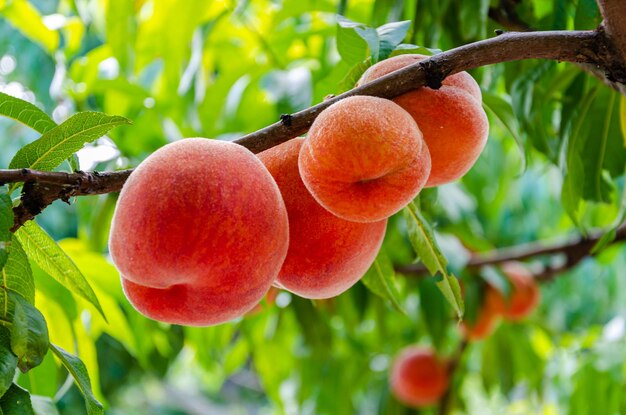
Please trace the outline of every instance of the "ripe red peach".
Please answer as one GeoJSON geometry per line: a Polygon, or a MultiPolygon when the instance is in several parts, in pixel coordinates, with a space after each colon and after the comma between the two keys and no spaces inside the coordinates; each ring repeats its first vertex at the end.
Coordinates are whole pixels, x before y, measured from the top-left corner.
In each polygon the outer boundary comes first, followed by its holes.
{"type": "Polygon", "coordinates": [[[536,308],[540,300],[540,292],[539,287],[532,274],[524,266],[517,262],[508,262],[501,265],[501,269],[510,281],[512,289],[510,298],[504,298],[502,294],[494,288],[490,287],[487,292],[488,300],[492,303],[495,310],[507,320],[517,321],[525,318],[536,308]]]}
{"type": "Polygon", "coordinates": [[[408,346],[400,352],[393,362],[390,379],[392,393],[398,400],[408,406],[415,407],[422,407],[435,404],[445,393],[449,385],[448,365],[441,361],[431,349],[414,346],[408,346]]]}
{"type": "MultiPolygon", "coordinates": [[[[421,131],[430,151],[432,167],[426,186],[431,187],[454,181],[463,176],[475,163],[487,142],[489,127],[487,117],[482,107],[482,97],[480,89],[475,80],[465,71],[444,78],[441,88],[435,90],[425,86],[395,98],[395,102],[411,114],[421,131]]],[[[382,61],[369,68],[356,85],[363,85],[385,75],[426,58],[427,56],[415,54],[404,54],[382,61]]]]}
{"type": "Polygon", "coordinates": [[[417,195],[427,181],[430,170],[430,156],[419,129],[410,115],[391,101],[371,96],[354,96],[342,100],[330,106],[319,115],[312,125],[301,149],[299,159],[300,174],[305,185],[319,204],[335,215],[343,219],[356,222],[375,222],[387,218],[401,209],[417,195]]]}
{"type": "Polygon", "coordinates": [[[248,149],[232,143],[196,138],[171,143],[154,152],[133,171],[121,191],[112,222],[109,244],[112,259],[121,275],[124,290],[129,300],[138,311],[150,318],[169,323],[202,326],[218,324],[242,315],[256,305],[268,291],[280,268],[287,253],[289,232],[287,213],[278,187],[265,167],[248,149]]]}
{"type": "Polygon", "coordinates": [[[373,262],[381,246],[386,228],[386,219],[370,223],[362,223],[350,222],[333,215],[317,203],[305,187],[301,179],[298,167],[298,155],[305,140],[301,138],[295,138],[258,155],[278,184],[286,206],[289,220],[290,240],[288,253],[276,281],[277,285],[305,298],[316,299],[324,299],[336,296],[347,290],[361,278],[373,262]]]}

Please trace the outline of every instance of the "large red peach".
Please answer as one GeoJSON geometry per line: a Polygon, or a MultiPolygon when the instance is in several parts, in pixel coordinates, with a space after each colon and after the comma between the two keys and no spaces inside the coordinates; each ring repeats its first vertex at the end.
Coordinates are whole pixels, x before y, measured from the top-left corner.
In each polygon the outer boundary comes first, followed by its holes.
{"type": "Polygon", "coordinates": [[[373,262],[380,248],[386,229],[386,219],[370,223],[359,223],[347,221],[333,215],[318,204],[308,191],[302,182],[298,168],[298,155],[305,139],[296,138],[263,152],[258,155],[278,184],[286,206],[289,220],[290,242],[287,256],[276,281],[278,285],[302,297],[314,299],[322,299],[336,296],[348,289],[360,279],[373,262]]]}
{"type": "Polygon", "coordinates": [[[435,404],[443,396],[449,385],[449,378],[447,365],[439,359],[435,353],[430,349],[414,346],[408,346],[400,352],[393,362],[391,373],[391,390],[394,396],[401,402],[412,407],[422,407],[435,404]]]}
{"type": "Polygon", "coordinates": [[[363,96],[353,96],[342,100],[330,106],[319,115],[312,125],[300,152],[299,167],[303,182],[316,200],[330,212],[346,220],[358,222],[374,222],[387,218],[401,209],[413,199],[423,187],[430,171],[430,157],[419,128],[409,114],[391,101],[375,97],[363,96]]]}
{"type": "MultiPolygon", "coordinates": [[[[488,136],[489,126],[486,114],[482,107],[482,96],[478,83],[466,72],[461,72],[444,78],[441,88],[434,90],[425,86],[395,98],[394,101],[411,114],[421,131],[430,151],[432,169],[425,187],[433,187],[459,179],[473,166],[485,146],[488,136]]],[[[404,54],[382,61],[369,68],[363,75],[357,85],[362,85],[397,70],[426,58],[427,56],[415,54],[404,54]]]]}
{"type": "Polygon", "coordinates": [[[493,287],[489,287],[487,293],[488,299],[496,311],[506,319],[514,321],[520,320],[528,316],[537,306],[540,300],[540,291],[538,285],[533,276],[524,266],[517,262],[507,262],[502,264],[501,269],[510,281],[512,287],[512,291],[509,298],[504,298],[502,294],[493,287]]]}
{"type": "Polygon", "coordinates": [[[112,222],[109,244],[112,259],[122,276],[123,287],[128,298],[138,311],[153,319],[171,323],[202,326],[221,323],[242,315],[257,304],[267,292],[278,273],[287,252],[289,235],[287,214],[279,189],[264,165],[249,150],[233,143],[194,138],[168,144],[145,159],[128,178],[120,194],[112,222]]]}

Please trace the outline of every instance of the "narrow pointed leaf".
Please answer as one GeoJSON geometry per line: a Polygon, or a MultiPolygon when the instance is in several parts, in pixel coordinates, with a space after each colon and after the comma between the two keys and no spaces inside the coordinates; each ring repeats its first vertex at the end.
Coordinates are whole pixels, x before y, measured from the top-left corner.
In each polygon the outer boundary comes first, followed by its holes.
{"type": "Polygon", "coordinates": [[[34,304],[35,290],[33,275],[28,259],[17,237],[13,235],[8,252],[8,259],[4,267],[0,273],[0,283],[4,291],[4,295],[0,295],[0,298],[5,298],[12,291],[27,300],[30,304],[34,304]]]}
{"type": "Polygon", "coordinates": [[[29,221],[16,232],[17,237],[30,259],[34,261],[39,267],[67,288],[74,294],[83,298],[92,304],[100,313],[104,318],[104,314],[96,295],[88,282],[74,263],[52,238],[34,221],[29,221]]]}
{"type": "Polygon", "coordinates": [[[373,293],[381,298],[390,302],[394,308],[405,314],[406,313],[401,304],[398,291],[394,281],[395,277],[395,271],[389,258],[382,248],[374,262],[368,271],[361,280],[366,287],[373,293]]]}
{"type": "Polygon", "coordinates": [[[50,349],[66,368],[73,377],[77,385],[84,397],[88,415],[99,415],[104,413],[102,404],[95,398],[91,386],[91,382],[86,368],[83,362],[76,356],[71,354],[60,347],[50,343],[50,349]]]}
{"type": "Polygon", "coordinates": [[[434,233],[425,219],[424,219],[414,203],[409,203],[404,212],[407,223],[410,241],[420,259],[433,276],[441,274],[441,280],[437,281],[437,285],[442,292],[444,296],[454,309],[459,318],[463,318],[464,306],[459,285],[457,279],[447,271],[447,261],[440,249],[435,238],[434,233]]]}
{"type": "Polygon", "coordinates": [[[29,127],[42,134],[55,127],[56,127],[56,123],[44,112],[34,105],[28,102],[4,93],[0,92],[0,115],[11,118],[29,127]]]}
{"type": "Polygon", "coordinates": [[[91,142],[102,136],[115,127],[124,124],[131,124],[128,119],[118,116],[110,116],[102,113],[90,112],[81,112],[71,117],[63,123],[45,133],[37,140],[19,150],[10,163],[9,169],[28,168],[47,171],[53,170],[76,152],[82,148],[85,143],[91,142]]]}
{"type": "Polygon", "coordinates": [[[58,31],[51,29],[45,25],[42,17],[36,7],[27,0],[14,0],[10,1],[0,1],[0,16],[3,16],[12,25],[26,36],[26,37],[40,45],[49,55],[53,55],[59,46],[60,36],[58,31]]]}

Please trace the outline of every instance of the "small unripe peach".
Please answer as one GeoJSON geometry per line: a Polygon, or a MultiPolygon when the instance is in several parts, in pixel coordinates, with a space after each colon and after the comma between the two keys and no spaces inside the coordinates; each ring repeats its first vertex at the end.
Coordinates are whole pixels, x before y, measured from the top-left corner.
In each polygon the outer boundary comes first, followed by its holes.
{"type": "Polygon", "coordinates": [[[517,262],[508,262],[501,265],[503,273],[507,276],[511,284],[512,291],[509,298],[504,298],[502,294],[494,288],[490,287],[487,292],[488,300],[492,305],[495,310],[507,320],[517,321],[525,318],[536,308],[540,300],[540,292],[539,287],[532,274],[524,266],[517,262]]]}
{"type": "Polygon", "coordinates": [[[112,222],[109,244],[112,259],[122,276],[123,288],[130,302],[143,314],[153,319],[170,323],[201,326],[218,324],[242,315],[256,305],[268,291],[282,264],[287,252],[289,235],[287,213],[278,187],[265,167],[248,149],[232,143],[196,138],[171,143],[154,152],[133,171],[121,191],[112,222]]]}
{"type": "Polygon", "coordinates": [[[393,394],[400,402],[412,407],[422,407],[435,404],[445,393],[449,385],[449,378],[447,365],[439,359],[431,349],[414,346],[408,346],[400,352],[393,362],[391,373],[391,390],[393,394]]]}
{"type": "Polygon", "coordinates": [[[275,284],[300,296],[312,299],[323,299],[336,296],[347,290],[361,278],[373,262],[381,246],[386,230],[386,220],[369,223],[360,223],[347,221],[332,214],[318,204],[305,187],[301,179],[298,167],[298,155],[305,139],[296,138],[258,154],[276,181],[283,197],[289,218],[290,240],[288,252],[275,284]]]}
{"type": "Polygon", "coordinates": [[[342,100],[330,106],[316,118],[300,151],[299,168],[303,182],[318,203],[335,215],[343,219],[356,222],[375,222],[387,218],[407,205],[419,192],[427,181],[430,170],[430,157],[418,126],[409,114],[392,101],[368,96],[354,96],[342,100]]]}
{"type": "MultiPolygon", "coordinates": [[[[429,149],[433,167],[425,187],[433,187],[459,179],[473,166],[486,144],[489,128],[487,117],[482,107],[482,95],[479,87],[473,78],[465,71],[444,78],[441,88],[435,90],[425,86],[395,98],[394,101],[411,114],[421,131],[429,149]]],[[[357,85],[363,85],[385,75],[426,58],[427,56],[415,54],[404,54],[382,61],[369,68],[363,75],[357,85]]]]}

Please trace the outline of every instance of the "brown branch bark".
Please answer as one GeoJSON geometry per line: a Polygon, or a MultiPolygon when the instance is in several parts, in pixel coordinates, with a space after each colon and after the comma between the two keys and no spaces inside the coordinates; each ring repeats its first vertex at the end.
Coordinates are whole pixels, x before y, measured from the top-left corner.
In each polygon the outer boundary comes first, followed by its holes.
{"type": "MultiPolygon", "coordinates": [[[[294,114],[282,116],[280,121],[260,130],[247,135],[235,141],[256,154],[305,133],[319,114],[330,105],[349,96],[358,95],[369,95],[387,98],[392,98],[422,86],[438,88],[445,77],[455,73],[491,64],[526,59],[546,59],[591,64],[603,70],[609,78],[626,84],[626,68],[615,64],[615,49],[603,30],[595,31],[555,31],[503,34],[497,37],[465,45],[434,56],[390,74],[309,108],[294,114]]],[[[15,208],[16,218],[14,230],[38,214],[54,200],[66,200],[70,197],[120,191],[130,171],[102,173],[63,173],[16,170],[0,170],[0,184],[22,182],[31,184],[24,186],[21,205],[15,208]]]]}
{"type": "Polygon", "coordinates": [[[617,49],[618,49],[623,61],[626,57],[626,3],[622,0],[598,0],[597,3],[604,20],[603,25],[607,34],[612,40],[617,49]]]}
{"type": "MultiPolygon", "coordinates": [[[[592,255],[591,250],[604,234],[599,232],[585,238],[581,237],[576,237],[549,243],[538,242],[500,249],[485,253],[481,253],[472,255],[466,266],[470,269],[477,270],[484,266],[500,264],[511,261],[521,261],[537,257],[561,254],[565,255],[565,262],[555,267],[547,267],[542,271],[534,275],[537,280],[544,281],[550,281],[559,274],[572,268],[580,263],[583,259],[592,255]]],[[[407,276],[425,276],[430,275],[427,269],[422,264],[396,265],[396,271],[407,276]]],[[[626,225],[622,225],[616,232],[616,236],[612,243],[626,241],[626,225]]]]}

